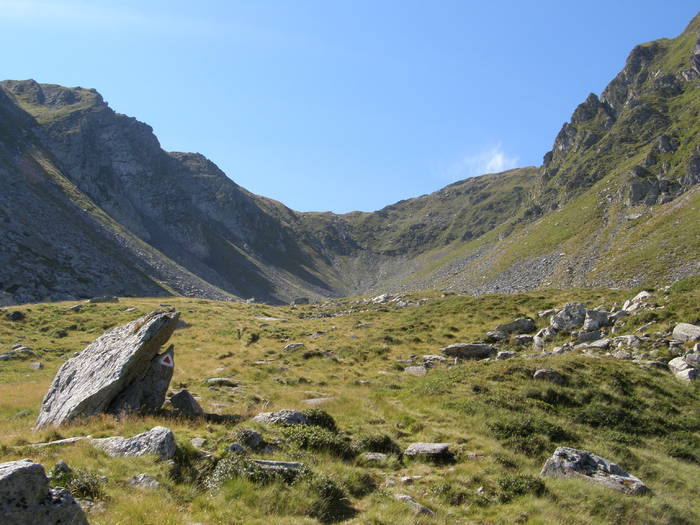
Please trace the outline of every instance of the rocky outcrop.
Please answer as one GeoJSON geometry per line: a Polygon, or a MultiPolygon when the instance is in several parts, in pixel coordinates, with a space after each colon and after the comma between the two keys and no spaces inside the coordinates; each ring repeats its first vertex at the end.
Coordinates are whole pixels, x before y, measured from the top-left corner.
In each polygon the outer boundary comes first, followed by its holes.
{"type": "Polygon", "coordinates": [[[166,378],[168,382],[172,374],[172,353],[157,355],[161,347],[169,339],[176,327],[179,315],[176,311],[155,311],[129,323],[110,330],[98,338],[75,357],[64,363],[57,373],[45,397],[35,426],[57,425],[72,419],[104,413],[159,408],[167,389],[166,378]]]}
{"type": "Polygon", "coordinates": [[[616,464],[590,452],[566,447],[558,447],[551,458],[547,460],[540,474],[542,476],[583,479],[603,486],[630,494],[637,495],[646,493],[648,489],[642,481],[626,472],[616,464]]]}
{"type": "Polygon", "coordinates": [[[88,522],[82,509],[74,499],[70,492],[64,488],[49,488],[49,483],[43,466],[27,459],[0,464],[0,521],[5,525],[87,525],[88,522]]]}
{"type": "Polygon", "coordinates": [[[126,438],[119,436],[106,438],[94,439],[91,442],[92,446],[103,451],[108,455],[112,457],[131,456],[141,456],[147,454],[153,454],[164,460],[173,458],[177,449],[174,436],[171,430],[165,427],[158,426],[146,432],[134,436],[130,438],[126,438]]]}

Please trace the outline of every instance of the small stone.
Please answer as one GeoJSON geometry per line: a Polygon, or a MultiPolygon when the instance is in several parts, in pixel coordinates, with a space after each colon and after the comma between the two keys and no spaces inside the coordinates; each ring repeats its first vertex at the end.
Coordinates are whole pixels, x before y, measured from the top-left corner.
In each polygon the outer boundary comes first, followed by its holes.
{"type": "Polygon", "coordinates": [[[190,442],[193,447],[200,449],[203,447],[206,442],[206,439],[201,437],[195,437],[190,440],[190,442]]]}
{"type": "Polygon", "coordinates": [[[411,366],[404,369],[404,372],[411,375],[422,376],[426,375],[427,373],[427,368],[424,366],[411,366]]]}
{"type": "Polygon", "coordinates": [[[537,380],[541,380],[550,382],[555,384],[562,385],[565,383],[564,377],[559,373],[553,370],[545,369],[540,369],[533,374],[533,378],[537,380]]]}
{"type": "Polygon", "coordinates": [[[203,410],[195,398],[190,393],[187,389],[182,389],[171,397],[170,401],[173,407],[184,414],[192,416],[198,416],[204,414],[203,410]]]}
{"type": "Polygon", "coordinates": [[[44,367],[43,363],[39,362],[33,362],[35,363],[31,363],[29,366],[30,369],[39,370],[44,368],[44,367]]]}
{"type": "Polygon", "coordinates": [[[215,377],[211,378],[207,378],[206,382],[209,386],[222,387],[236,387],[240,385],[240,383],[232,379],[223,377],[215,377]]]}
{"type": "Polygon", "coordinates": [[[487,343],[496,343],[507,339],[508,336],[505,332],[497,331],[487,331],[484,341],[487,343]]]}
{"type": "Polygon", "coordinates": [[[435,512],[423,505],[417,502],[412,498],[405,494],[394,494],[393,496],[395,500],[401,501],[409,505],[413,510],[415,514],[420,515],[435,516],[435,512]]]}
{"type": "Polygon", "coordinates": [[[518,355],[516,352],[504,351],[500,351],[496,356],[497,361],[498,360],[504,360],[509,359],[518,355]]]}
{"type": "Polygon", "coordinates": [[[382,464],[386,462],[388,458],[387,454],[375,452],[366,452],[360,455],[360,460],[366,463],[371,464],[382,464]]]}
{"type": "Polygon", "coordinates": [[[6,318],[11,321],[16,322],[24,320],[26,316],[23,312],[19,311],[14,311],[6,314],[6,318]]]}
{"type": "Polygon", "coordinates": [[[94,297],[88,300],[89,303],[97,304],[100,303],[115,303],[120,302],[118,298],[114,296],[97,296],[99,297],[94,297]]]}
{"type": "Polygon", "coordinates": [[[226,449],[228,452],[245,455],[247,453],[246,452],[242,445],[238,443],[234,443],[227,446],[226,449]]]}
{"type": "Polygon", "coordinates": [[[300,342],[296,343],[290,343],[284,346],[283,350],[286,351],[291,351],[306,347],[304,343],[298,343],[300,342]]]}
{"type": "Polygon", "coordinates": [[[130,485],[142,488],[149,489],[158,489],[161,485],[155,478],[145,473],[141,473],[133,477],[129,482],[130,485]]]}

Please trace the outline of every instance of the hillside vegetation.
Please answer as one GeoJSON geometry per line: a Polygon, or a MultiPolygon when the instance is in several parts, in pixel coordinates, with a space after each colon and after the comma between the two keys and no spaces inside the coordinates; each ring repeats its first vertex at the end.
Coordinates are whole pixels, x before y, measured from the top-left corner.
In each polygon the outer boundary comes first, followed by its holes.
{"type": "MultiPolygon", "coordinates": [[[[629,349],[636,360],[583,348],[559,355],[537,353],[511,339],[497,344],[499,350],[515,352],[509,360],[447,361],[428,367],[425,375],[412,375],[413,369],[451,343],[481,340],[499,324],[528,315],[542,328],[550,319],[537,313],[573,301],[610,308],[637,294],[638,290],[578,289],[476,297],[429,292],[390,297],[346,299],[317,305],[282,307],[171,297],[167,302],[181,313],[181,324],[171,340],[175,345],[175,369],[171,390],[186,388],[196,395],[206,412],[238,416],[225,421],[179,418],[170,411],[143,417],[97,417],[56,428],[32,430],[41,401],[58,367],[102,332],[162,306],[162,299],[123,298],[115,304],[83,304],[80,311],[68,310],[74,303],[33,304],[6,309],[0,319],[0,347],[20,345],[32,349],[21,359],[0,361],[0,462],[29,457],[50,469],[59,460],[65,460],[75,472],[70,488],[89,510],[90,524],[295,523],[335,522],[387,524],[446,523],[692,524],[700,521],[697,504],[700,474],[700,383],[680,381],[659,365],[691,348],[668,345],[670,331],[677,322],[700,323],[700,280],[692,278],[653,292],[649,304],[616,323],[609,336],[636,334],[642,339],[639,347],[629,349]],[[565,445],[588,450],[615,462],[644,481],[651,491],[643,496],[631,496],[581,480],[541,478],[537,474],[556,447],[565,445]],[[180,450],[173,463],[156,461],[153,457],[112,458],[85,442],[36,448],[30,444],[75,436],[130,436],[158,425],[174,430],[180,450]],[[401,453],[413,442],[448,442],[455,458],[451,462],[434,464],[410,459],[401,453]],[[250,457],[302,462],[307,470],[295,482],[263,474],[248,462],[250,457]],[[249,421],[255,414],[279,409],[305,409],[319,426],[270,425],[249,421]],[[256,429],[273,448],[240,456],[226,452],[226,447],[241,440],[243,429],[256,429]],[[140,473],[152,474],[162,485],[154,489],[131,487],[128,480],[140,473]],[[434,517],[413,514],[412,507],[392,497],[404,493],[436,513],[434,517]],[[555,370],[566,379],[562,385],[532,379],[534,371],[543,368],[555,370]],[[363,452],[384,452],[388,457],[377,464],[364,458],[363,452]],[[209,386],[206,379],[228,377],[234,386],[209,386]],[[25,317],[12,321],[7,314],[18,311],[25,317]],[[202,437],[201,452],[189,440],[202,437]],[[289,343],[303,343],[303,347],[284,350],[289,343]]],[[[546,345],[548,351],[569,340],[562,334],[546,345]]]]}

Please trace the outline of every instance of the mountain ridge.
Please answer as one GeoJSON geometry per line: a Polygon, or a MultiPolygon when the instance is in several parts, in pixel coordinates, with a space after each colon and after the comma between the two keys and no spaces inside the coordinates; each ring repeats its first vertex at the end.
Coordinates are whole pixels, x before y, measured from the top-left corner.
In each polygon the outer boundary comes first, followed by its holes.
{"type": "Polygon", "coordinates": [[[635,236],[653,223],[663,230],[670,220],[693,223],[700,180],[700,89],[700,22],[697,16],[680,36],[635,46],[621,71],[599,96],[591,93],[557,135],[541,167],[526,167],[457,181],[433,193],[400,201],[373,212],[299,212],[242,188],[202,154],[164,151],[150,126],[112,110],[96,90],[37,83],[33,80],[0,82],[0,107],[5,125],[0,130],[0,175],[20,192],[0,200],[0,215],[7,226],[0,240],[6,254],[0,284],[5,300],[20,302],[84,297],[97,294],[192,295],[219,299],[249,298],[280,304],[301,297],[319,298],[431,287],[474,293],[525,290],[542,286],[636,285],[642,282],[661,283],[698,272],[698,243],[687,230],[674,241],[686,245],[689,261],[663,269],[656,266],[667,258],[635,236]],[[642,255],[630,268],[628,253],[618,253],[620,245],[642,255]],[[37,257],[36,246],[52,246],[42,259],[37,257]],[[78,242],[72,230],[85,231],[85,240],[78,242]],[[55,284],[56,263],[64,284],[55,284]],[[90,261],[100,261],[98,272],[90,267],[90,261]],[[41,231],[59,227],[48,236],[41,231]]]}

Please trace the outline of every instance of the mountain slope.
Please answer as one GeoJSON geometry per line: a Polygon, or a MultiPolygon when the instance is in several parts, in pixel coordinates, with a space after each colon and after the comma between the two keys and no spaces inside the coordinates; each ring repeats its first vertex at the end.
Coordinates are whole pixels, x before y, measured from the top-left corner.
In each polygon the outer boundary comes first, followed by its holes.
{"type": "Polygon", "coordinates": [[[700,168],[700,46],[698,42],[700,19],[696,17],[681,36],[635,47],[622,70],[599,97],[591,93],[562,128],[540,168],[523,168],[461,181],[432,194],[399,202],[373,213],[298,213],[275,201],[249,193],[229,179],[215,164],[199,154],[165,152],[148,125],[113,111],[96,91],[23,81],[0,81],[0,176],[10,191],[1,197],[3,263],[0,273],[0,291],[16,301],[78,297],[100,293],[154,295],[170,293],[218,298],[251,297],[270,302],[286,302],[302,295],[314,298],[436,286],[475,293],[527,290],[541,286],[633,285],[643,282],[664,282],[699,272],[700,246],[696,233],[700,168]]]}

